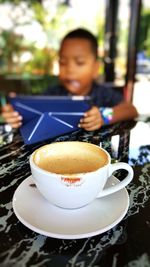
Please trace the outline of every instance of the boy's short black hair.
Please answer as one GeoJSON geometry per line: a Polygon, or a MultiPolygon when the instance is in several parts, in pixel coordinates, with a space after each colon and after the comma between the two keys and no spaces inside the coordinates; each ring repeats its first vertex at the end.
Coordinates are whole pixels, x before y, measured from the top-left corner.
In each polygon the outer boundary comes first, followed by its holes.
{"type": "Polygon", "coordinates": [[[65,35],[62,41],[62,44],[66,39],[71,38],[69,39],[75,38],[79,38],[88,40],[91,44],[92,51],[96,59],[98,58],[98,45],[97,38],[89,31],[85,29],[81,28],[77,28],[77,29],[71,31],[65,35]]]}

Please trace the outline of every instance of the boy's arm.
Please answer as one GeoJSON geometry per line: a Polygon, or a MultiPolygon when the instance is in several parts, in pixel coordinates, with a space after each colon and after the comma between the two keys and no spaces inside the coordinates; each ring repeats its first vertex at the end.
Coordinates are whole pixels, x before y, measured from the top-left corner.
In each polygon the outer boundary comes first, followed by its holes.
{"type": "Polygon", "coordinates": [[[136,109],[133,104],[125,101],[124,101],[119,104],[113,107],[113,111],[112,118],[110,122],[110,124],[117,122],[122,121],[133,119],[137,117],[138,115],[138,113],[136,109]]]}
{"type": "Polygon", "coordinates": [[[20,116],[20,114],[18,112],[14,111],[13,107],[9,104],[5,104],[2,108],[2,109],[1,113],[2,117],[7,124],[11,125],[12,128],[19,128],[22,124],[22,116],[20,116]]]}
{"type": "Polygon", "coordinates": [[[138,113],[135,107],[130,103],[124,101],[111,108],[99,108],[95,106],[93,106],[90,110],[85,113],[83,118],[80,121],[79,127],[83,128],[88,131],[91,131],[100,129],[101,127],[102,126],[106,124],[112,124],[121,121],[130,120],[136,118],[138,115],[138,113]]]}

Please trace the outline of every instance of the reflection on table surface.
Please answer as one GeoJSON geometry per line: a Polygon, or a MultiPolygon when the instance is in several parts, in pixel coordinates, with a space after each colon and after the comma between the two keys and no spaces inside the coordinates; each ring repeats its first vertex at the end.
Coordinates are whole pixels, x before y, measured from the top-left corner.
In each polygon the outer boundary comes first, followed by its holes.
{"type": "MultiPolygon", "coordinates": [[[[18,131],[12,131],[4,125],[0,125],[0,161],[1,162],[0,173],[0,266],[13,266],[18,267],[27,266],[74,267],[85,267],[90,266],[96,267],[100,266],[105,267],[130,267],[134,266],[146,267],[150,266],[150,169],[150,117],[140,118],[136,121],[130,121],[108,126],[94,132],[77,131],[69,135],[62,136],[52,140],[31,146],[25,146],[18,131]],[[124,161],[133,166],[134,172],[134,179],[127,187],[130,198],[130,205],[127,213],[121,222],[111,229],[101,234],[87,238],[81,239],[57,239],[41,235],[29,229],[20,222],[15,215],[12,206],[12,201],[13,195],[17,187],[31,174],[29,166],[29,155],[38,147],[49,142],[64,141],[66,140],[77,140],[94,143],[103,147],[112,155],[112,161],[124,161]]],[[[120,180],[123,175],[123,171],[117,174],[120,180]]]]}

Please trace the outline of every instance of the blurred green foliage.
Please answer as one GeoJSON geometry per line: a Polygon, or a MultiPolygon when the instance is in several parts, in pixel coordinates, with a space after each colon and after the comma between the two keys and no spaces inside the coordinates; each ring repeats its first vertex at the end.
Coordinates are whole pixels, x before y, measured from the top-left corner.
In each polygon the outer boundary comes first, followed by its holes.
{"type": "MultiPolygon", "coordinates": [[[[26,72],[32,74],[32,73],[45,74],[52,74],[54,61],[56,60],[57,51],[59,44],[59,29],[60,17],[65,11],[66,7],[62,4],[58,5],[57,10],[57,16],[51,18],[47,20],[48,15],[48,11],[41,5],[40,1],[26,1],[27,7],[33,10],[33,17],[26,20],[26,22],[20,23],[21,11],[20,13],[20,17],[16,15],[16,19],[13,15],[11,18],[13,25],[10,30],[0,28],[1,35],[0,36],[0,54],[1,58],[0,65],[0,72],[4,74],[5,73],[22,73],[26,72]],[[36,46],[34,42],[29,40],[25,40],[23,34],[18,34],[15,30],[18,25],[28,25],[32,24],[33,20],[38,22],[42,30],[46,37],[47,41],[46,46],[41,48],[36,46]],[[21,61],[21,56],[26,52],[30,55],[30,59],[25,62],[21,61]]],[[[0,1],[0,3],[5,2],[10,2],[12,9],[14,5],[15,6],[19,6],[20,10],[22,7],[22,13],[26,12],[25,7],[19,4],[24,1],[15,1],[0,1]]],[[[36,35],[36,32],[33,32],[33,35],[36,35]]]]}
{"type": "Polygon", "coordinates": [[[138,51],[145,51],[146,56],[150,57],[150,9],[147,9],[143,8],[141,14],[140,24],[139,28],[139,32],[138,47],[138,51]]]}

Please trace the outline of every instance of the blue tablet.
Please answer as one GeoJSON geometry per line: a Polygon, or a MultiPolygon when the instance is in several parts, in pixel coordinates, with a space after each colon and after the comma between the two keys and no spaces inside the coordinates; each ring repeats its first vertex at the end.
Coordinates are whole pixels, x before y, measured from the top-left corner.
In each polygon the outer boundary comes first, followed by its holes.
{"type": "Polygon", "coordinates": [[[83,115],[85,111],[87,111],[90,107],[90,97],[86,96],[25,96],[21,96],[9,98],[10,103],[13,105],[14,109],[22,115],[23,119],[23,124],[20,130],[25,144],[32,144],[52,138],[78,130],[78,124],[80,119],[83,115]]]}

